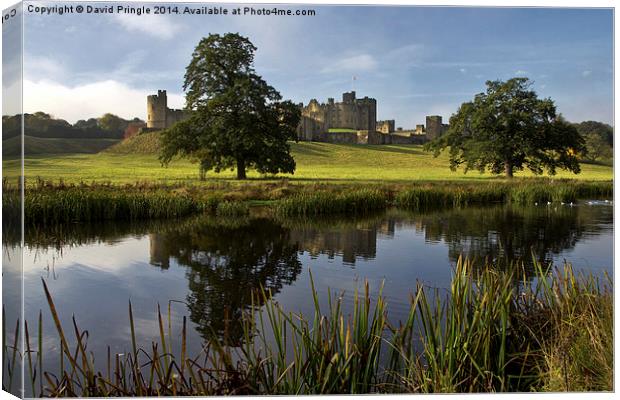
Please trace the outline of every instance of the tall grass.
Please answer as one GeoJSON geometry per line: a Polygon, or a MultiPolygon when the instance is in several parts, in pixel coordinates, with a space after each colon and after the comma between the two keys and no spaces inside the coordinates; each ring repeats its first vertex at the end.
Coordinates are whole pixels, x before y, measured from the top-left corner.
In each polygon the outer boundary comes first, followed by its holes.
{"type": "Polygon", "coordinates": [[[245,203],[237,201],[225,201],[219,203],[216,208],[216,215],[219,216],[229,217],[240,216],[244,216],[248,215],[250,211],[249,206],[245,203]]]}
{"type": "Polygon", "coordinates": [[[457,186],[453,187],[445,186],[416,187],[399,192],[395,197],[395,204],[399,207],[418,210],[423,210],[431,208],[446,207],[460,207],[478,203],[478,204],[499,203],[504,202],[508,191],[508,187],[497,185],[480,185],[467,187],[457,186]]]}
{"type": "MultiPolygon", "coordinates": [[[[585,198],[611,197],[613,193],[613,182],[587,182],[563,180],[544,180],[516,179],[512,182],[478,183],[468,184],[451,182],[441,183],[422,183],[410,185],[321,185],[292,185],[285,181],[278,183],[232,185],[220,182],[207,187],[137,183],[132,185],[52,183],[40,180],[28,183],[25,190],[24,213],[26,220],[37,224],[63,222],[113,220],[130,220],[150,218],[171,218],[204,212],[226,215],[246,214],[244,204],[254,201],[272,207],[280,216],[310,216],[342,214],[360,215],[394,206],[415,210],[448,207],[461,207],[474,204],[506,203],[527,204],[554,202],[570,203],[585,198]]],[[[19,188],[3,179],[3,219],[19,219],[21,203],[19,188]]]]}
{"type": "MultiPolygon", "coordinates": [[[[55,184],[39,180],[33,185],[26,186],[23,200],[25,224],[30,225],[46,225],[71,222],[89,222],[110,220],[123,221],[134,221],[144,219],[152,219],[175,218],[203,212],[215,213],[222,196],[205,193],[197,193],[189,188],[142,184],[116,186],[108,184],[92,184],[67,185],[63,183],[55,184]]],[[[3,216],[9,222],[18,222],[21,215],[21,194],[18,186],[9,184],[3,179],[3,216]]]]}
{"type": "MultiPolygon", "coordinates": [[[[499,269],[491,265],[478,266],[470,261],[459,258],[447,293],[418,284],[411,296],[410,310],[407,319],[396,324],[389,322],[387,303],[382,294],[371,296],[368,283],[353,296],[353,305],[349,312],[344,311],[340,296],[328,295],[326,310],[321,308],[316,289],[312,283],[313,314],[309,317],[288,312],[265,291],[256,295],[256,310],[243,316],[245,343],[239,348],[228,347],[225,340],[213,338],[205,342],[201,353],[191,356],[187,354],[187,325],[184,317],[180,338],[180,353],[174,355],[170,321],[170,307],[167,316],[158,308],[159,341],[148,347],[138,347],[131,302],[128,307],[131,349],[123,355],[108,353],[106,371],[95,371],[94,354],[87,350],[88,334],[74,323],[68,328],[62,325],[51,294],[43,280],[43,285],[60,344],[61,364],[57,373],[42,370],[42,323],[40,314],[36,346],[27,325],[25,332],[27,385],[34,394],[50,396],[153,396],[271,394],[463,392],[613,390],[613,299],[610,278],[602,281],[591,275],[575,274],[569,264],[550,272],[538,263],[534,281],[524,281],[522,267],[516,264],[499,269]],[[264,304],[260,312],[257,304],[264,304]]],[[[16,364],[15,346],[3,343],[6,361],[12,369],[16,364]]]]}
{"type": "Polygon", "coordinates": [[[572,203],[584,198],[612,197],[613,193],[613,184],[608,182],[588,182],[541,180],[537,181],[521,180],[515,180],[515,182],[505,183],[467,185],[456,184],[450,185],[430,185],[408,188],[397,193],[395,197],[395,205],[404,208],[420,210],[441,207],[460,207],[474,204],[509,203],[525,205],[544,204],[549,202],[572,203]]]}
{"type": "Polygon", "coordinates": [[[388,205],[388,194],[384,191],[377,189],[357,189],[355,190],[347,190],[340,192],[325,191],[311,192],[304,192],[281,200],[276,203],[275,209],[278,214],[284,216],[311,216],[331,214],[344,214],[346,213],[356,215],[363,214],[378,210],[385,209],[388,205]]]}

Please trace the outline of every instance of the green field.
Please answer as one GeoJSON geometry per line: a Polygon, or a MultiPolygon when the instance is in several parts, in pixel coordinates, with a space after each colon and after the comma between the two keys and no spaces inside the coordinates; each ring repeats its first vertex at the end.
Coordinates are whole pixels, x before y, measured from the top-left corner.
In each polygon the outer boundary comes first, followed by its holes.
{"type": "MultiPolygon", "coordinates": [[[[491,174],[481,174],[474,170],[464,175],[462,170],[454,172],[449,170],[447,153],[437,158],[424,151],[420,145],[351,145],[303,142],[292,145],[293,154],[298,166],[294,175],[263,176],[251,170],[247,176],[251,179],[261,178],[268,180],[287,177],[291,182],[376,183],[403,183],[422,180],[477,181],[486,181],[499,178],[491,174]]],[[[113,148],[97,154],[39,155],[27,156],[25,160],[25,172],[28,179],[38,178],[56,181],[62,179],[66,182],[93,182],[129,183],[136,182],[183,183],[198,183],[198,166],[187,160],[175,160],[167,167],[162,167],[155,154],[142,154],[113,152],[113,148]]],[[[582,164],[582,172],[577,175],[563,171],[557,173],[556,178],[572,178],[586,180],[613,180],[613,168],[609,166],[589,164],[582,164]]],[[[5,177],[12,178],[17,176],[19,159],[4,159],[3,164],[5,177]]],[[[225,171],[219,174],[209,173],[208,178],[219,180],[234,180],[235,171],[225,171]]],[[[524,171],[516,176],[534,176],[524,171]]]]}

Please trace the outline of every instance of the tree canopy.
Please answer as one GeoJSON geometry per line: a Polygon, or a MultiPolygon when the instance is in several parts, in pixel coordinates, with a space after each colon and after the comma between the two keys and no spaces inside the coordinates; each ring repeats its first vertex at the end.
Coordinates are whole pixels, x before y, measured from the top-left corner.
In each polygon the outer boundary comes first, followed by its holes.
{"type": "Polygon", "coordinates": [[[585,121],[574,124],[577,129],[582,136],[590,135],[590,134],[598,136],[609,145],[613,147],[613,127],[605,123],[600,122],[596,121],[585,121]]]}
{"type": "Polygon", "coordinates": [[[160,160],[165,164],[178,155],[191,157],[199,162],[201,174],[209,170],[219,171],[228,168],[236,168],[238,179],[246,179],[246,169],[253,168],[262,173],[294,173],[295,162],[290,153],[289,140],[296,140],[296,130],[300,117],[300,109],[290,101],[283,101],[280,93],[256,74],[253,65],[256,48],[248,39],[238,34],[229,33],[224,35],[212,34],[201,40],[194,50],[190,64],[186,68],[184,87],[186,94],[186,108],[192,110],[189,118],[176,124],[162,133],[162,149],[160,160]]]}
{"type": "MultiPolygon", "coordinates": [[[[31,114],[26,112],[23,116],[24,130],[25,135],[29,136],[45,138],[67,138],[71,139],[92,138],[104,138],[119,139],[123,137],[124,130],[130,122],[141,122],[138,118],[134,118],[132,121],[126,120],[113,114],[107,113],[98,118],[90,118],[87,120],[79,120],[73,125],[62,119],[58,119],[47,113],[39,111],[31,114]]],[[[3,116],[2,120],[3,128],[3,139],[7,139],[21,135],[22,121],[22,116],[18,114],[11,116],[3,116]]]]}
{"type": "Polygon", "coordinates": [[[566,169],[578,174],[581,169],[576,155],[584,151],[584,140],[574,126],[557,114],[554,102],[549,98],[539,99],[535,91],[531,90],[531,81],[527,78],[519,77],[504,81],[486,81],[486,93],[477,94],[472,101],[463,103],[455,114],[451,116],[446,133],[426,145],[426,149],[434,151],[436,156],[449,146],[450,166],[453,171],[463,164],[466,173],[469,169],[475,169],[481,172],[488,170],[497,174],[504,172],[507,177],[512,177],[514,172],[527,168],[536,174],[542,174],[545,170],[553,176],[557,169],[566,169]]]}
{"type": "Polygon", "coordinates": [[[613,156],[613,127],[605,123],[594,121],[583,121],[583,122],[573,124],[585,140],[586,152],[582,155],[584,159],[591,161],[601,161],[610,160],[613,156]]]}

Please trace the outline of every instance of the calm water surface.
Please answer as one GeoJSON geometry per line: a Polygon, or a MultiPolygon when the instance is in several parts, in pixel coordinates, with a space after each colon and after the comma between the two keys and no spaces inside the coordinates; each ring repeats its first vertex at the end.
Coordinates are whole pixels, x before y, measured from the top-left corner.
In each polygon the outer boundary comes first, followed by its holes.
{"type": "MultiPolygon", "coordinates": [[[[68,328],[73,314],[80,327],[89,331],[88,349],[94,352],[102,369],[108,344],[113,354],[129,351],[128,300],[132,301],[139,341],[145,347],[158,340],[157,303],[166,312],[171,307],[173,335],[179,338],[181,321],[185,314],[190,324],[189,352],[198,352],[204,337],[211,332],[228,337],[234,343],[241,342],[240,314],[251,306],[251,295],[262,286],[270,289],[274,297],[285,309],[310,315],[313,309],[310,287],[310,270],[322,302],[326,303],[327,290],[343,293],[345,308],[350,307],[354,290],[367,280],[374,295],[383,282],[390,320],[405,319],[410,294],[417,282],[440,288],[448,287],[452,269],[460,253],[479,259],[522,259],[528,264],[533,252],[538,259],[560,264],[566,260],[577,268],[598,274],[613,273],[613,207],[604,202],[589,205],[584,202],[577,206],[543,206],[524,208],[505,206],[439,211],[417,214],[393,210],[366,218],[303,220],[279,220],[259,215],[241,219],[193,218],[180,221],[62,226],[27,231],[24,258],[24,286],[26,319],[35,325],[39,310],[43,311],[45,365],[56,372],[58,364],[58,340],[43,292],[41,278],[47,282],[63,322],[68,328]]],[[[9,243],[4,243],[5,281],[17,280],[17,271],[9,267],[19,254],[9,243]]],[[[5,293],[18,298],[20,288],[5,285],[5,293]]]]}

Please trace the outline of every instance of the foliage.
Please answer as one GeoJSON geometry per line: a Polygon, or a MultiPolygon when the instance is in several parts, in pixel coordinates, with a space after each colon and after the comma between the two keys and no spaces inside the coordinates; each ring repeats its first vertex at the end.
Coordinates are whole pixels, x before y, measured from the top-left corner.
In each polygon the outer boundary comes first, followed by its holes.
{"type": "Polygon", "coordinates": [[[604,140],[608,145],[613,147],[613,127],[607,124],[601,122],[595,121],[584,121],[582,122],[573,124],[577,129],[581,135],[585,136],[589,134],[594,134],[598,136],[604,140]]]}
{"type": "Polygon", "coordinates": [[[105,131],[112,132],[122,132],[127,126],[128,121],[125,120],[113,114],[109,113],[105,113],[104,115],[97,120],[98,126],[105,131]]]}
{"type": "Polygon", "coordinates": [[[216,215],[221,216],[244,216],[249,214],[249,207],[246,203],[234,201],[226,201],[220,202],[217,206],[216,211],[216,215]]]}
{"type": "Polygon", "coordinates": [[[378,210],[385,209],[388,205],[388,197],[386,192],[374,189],[359,189],[339,192],[322,191],[314,192],[305,192],[280,200],[276,205],[276,211],[281,215],[292,216],[314,216],[324,214],[363,214],[378,210]]]}
{"type": "Polygon", "coordinates": [[[604,138],[600,135],[596,133],[588,133],[584,135],[585,143],[585,153],[584,158],[590,161],[597,161],[608,160],[613,157],[613,148],[606,142],[604,138]]]}
{"type": "MultiPolygon", "coordinates": [[[[99,118],[91,118],[87,120],[79,120],[73,125],[62,119],[57,119],[49,114],[42,112],[36,112],[31,114],[27,113],[23,114],[24,131],[25,135],[40,138],[60,138],[83,139],[119,139],[123,137],[124,130],[130,122],[141,121],[135,117],[132,121],[126,120],[115,115],[108,113],[99,118]]],[[[21,135],[22,123],[22,116],[19,114],[11,116],[3,116],[2,120],[3,134],[2,138],[4,140],[21,135]]]]}
{"type": "Polygon", "coordinates": [[[296,130],[301,113],[296,105],[289,101],[281,101],[281,95],[256,74],[253,66],[255,47],[247,38],[231,33],[223,35],[214,34],[202,39],[194,50],[191,61],[186,70],[184,88],[186,92],[186,106],[193,111],[189,119],[176,124],[162,133],[162,144],[161,161],[167,165],[175,155],[187,156],[198,160],[202,177],[209,170],[219,171],[235,167],[238,179],[246,179],[246,168],[253,168],[262,173],[276,174],[280,172],[293,173],[296,164],[290,153],[289,140],[296,140],[296,130]]]}
{"type": "MultiPolygon", "coordinates": [[[[198,213],[209,209],[209,203],[203,198],[173,191],[157,189],[125,188],[110,186],[92,186],[83,185],[59,187],[41,186],[35,189],[25,191],[24,216],[26,225],[65,223],[70,222],[86,222],[108,220],[131,220],[155,218],[173,218],[198,213]]],[[[15,215],[20,215],[15,208],[21,203],[14,199],[17,193],[9,191],[3,197],[4,212],[6,216],[15,215]]]]}
{"type": "Polygon", "coordinates": [[[473,100],[462,104],[456,113],[451,116],[448,132],[426,145],[427,150],[434,150],[436,156],[446,147],[450,147],[450,167],[454,170],[461,165],[465,165],[465,172],[473,168],[483,172],[488,169],[493,173],[498,174],[504,170],[506,177],[512,177],[514,172],[527,168],[535,174],[542,174],[545,169],[550,175],[554,175],[557,168],[566,169],[574,173],[580,173],[580,167],[576,155],[584,150],[584,142],[575,127],[565,121],[561,116],[556,114],[556,107],[551,99],[539,99],[534,91],[530,90],[531,82],[526,78],[513,78],[505,82],[499,81],[487,81],[487,91],[476,95],[473,100]]]}
{"type": "MultiPolygon", "coordinates": [[[[30,334],[28,320],[24,333],[25,353],[18,352],[19,321],[14,336],[15,345],[3,341],[5,365],[14,366],[18,358],[25,363],[25,383],[32,394],[58,397],[165,396],[198,396],[259,394],[384,393],[425,393],[458,392],[613,390],[613,292],[609,276],[602,282],[592,275],[576,275],[569,264],[552,271],[535,261],[535,280],[524,280],[520,264],[476,266],[472,261],[458,258],[448,293],[419,284],[413,291],[407,319],[397,324],[390,323],[387,304],[383,294],[371,299],[367,281],[362,292],[354,291],[351,313],[345,312],[342,302],[344,294],[328,296],[326,310],[322,309],[311,277],[314,312],[310,317],[288,312],[264,290],[254,297],[257,308],[246,311],[242,317],[244,341],[242,346],[227,346],[226,340],[213,336],[205,341],[202,351],[196,355],[187,355],[187,322],[183,315],[179,344],[173,342],[170,306],[167,315],[157,310],[159,337],[150,347],[140,347],[136,340],[134,309],[128,304],[128,332],[131,348],[122,355],[108,353],[106,371],[97,371],[94,353],[88,350],[89,334],[79,328],[74,317],[72,326],[63,326],[52,295],[43,279],[43,288],[60,342],[61,361],[59,372],[43,371],[42,317],[39,313],[37,336],[30,334]],[[67,334],[74,331],[74,340],[67,334]]],[[[10,390],[15,368],[8,368],[7,386],[2,389],[10,390]]]]}
{"type": "MultiPolygon", "coordinates": [[[[557,181],[541,180],[536,181],[523,180],[490,184],[472,183],[457,183],[441,184],[429,182],[412,185],[375,185],[362,188],[355,184],[295,185],[284,183],[259,183],[251,185],[240,185],[211,183],[207,186],[171,185],[161,185],[146,183],[120,185],[53,182],[41,180],[26,180],[24,211],[25,220],[43,224],[74,221],[131,220],[138,218],[174,218],[179,216],[206,212],[227,215],[247,215],[249,202],[260,202],[284,216],[311,216],[335,214],[361,215],[393,206],[411,210],[425,210],[442,207],[460,207],[475,204],[488,204],[509,203],[520,204],[575,203],[584,198],[611,198],[614,185],[610,182],[557,181]]],[[[17,186],[4,179],[3,184],[3,214],[5,218],[20,215],[21,205],[17,186]]]]}

